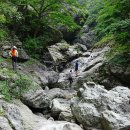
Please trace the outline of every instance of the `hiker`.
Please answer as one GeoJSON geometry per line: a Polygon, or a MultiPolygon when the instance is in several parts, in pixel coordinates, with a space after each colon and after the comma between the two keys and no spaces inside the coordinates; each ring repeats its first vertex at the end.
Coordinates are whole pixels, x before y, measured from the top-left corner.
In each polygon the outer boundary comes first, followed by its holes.
{"type": "Polygon", "coordinates": [[[16,65],[18,54],[17,47],[15,46],[13,46],[10,52],[9,53],[9,54],[12,58],[12,62],[13,70],[16,70],[16,65]]]}
{"type": "Polygon", "coordinates": [[[75,68],[76,78],[78,75],[78,70],[79,66],[78,59],[75,64],[75,68]]]}
{"type": "Polygon", "coordinates": [[[70,83],[70,89],[73,81],[72,75],[72,71],[71,69],[68,75],[68,79],[70,83]]]}

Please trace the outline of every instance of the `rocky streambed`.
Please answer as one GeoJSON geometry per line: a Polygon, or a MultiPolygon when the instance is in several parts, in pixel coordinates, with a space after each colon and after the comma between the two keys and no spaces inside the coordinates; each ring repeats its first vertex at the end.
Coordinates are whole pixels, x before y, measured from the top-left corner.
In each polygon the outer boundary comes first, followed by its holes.
{"type": "MultiPolygon", "coordinates": [[[[63,41],[63,42],[50,46],[47,53],[51,58],[47,60],[51,63],[49,67],[45,63],[44,65],[38,62],[28,62],[18,64],[18,73],[13,72],[9,73],[11,68],[11,63],[5,62],[0,64],[0,81],[4,82],[8,80],[11,81],[10,86],[14,85],[16,80],[19,79],[19,74],[23,73],[31,79],[31,83],[38,85],[37,89],[30,89],[22,94],[19,100],[14,99],[9,102],[4,101],[4,96],[0,93],[0,129],[3,130],[130,130],[130,90],[128,87],[124,87],[123,84],[125,81],[128,85],[129,73],[129,69],[127,68],[123,69],[117,66],[104,65],[104,58],[105,52],[109,51],[109,45],[103,48],[91,50],[87,50],[86,46],[78,43],[71,45],[63,41]],[[74,70],[74,66],[77,59],[79,62],[79,67],[78,76],[76,77],[74,70]],[[69,81],[66,77],[71,69],[72,73],[73,82],[70,88],[69,81]]],[[[24,60],[24,56],[20,58],[24,61],[29,60],[29,57],[24,60]]],[[[3,47],[3,53],[5,50],[6,54],[7,48],[3,47]]]]}

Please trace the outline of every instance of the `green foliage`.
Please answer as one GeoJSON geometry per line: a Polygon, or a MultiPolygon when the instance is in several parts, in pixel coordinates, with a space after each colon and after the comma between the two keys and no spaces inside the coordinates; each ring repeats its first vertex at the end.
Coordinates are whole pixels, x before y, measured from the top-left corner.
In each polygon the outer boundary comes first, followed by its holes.
{"type": "Polygon", "coordinates": [[[20,98],[21,94],[27,91],[28,91],[32,81],[25,75],[21,74],[17,74],[19,75],[19,78],[16,80],[11,88],[12,88],[11,92],[14,93],[15,97],[16,98],[20,98]]]}
{"type": "Polygon", "coordinates": [[[7,24],[11,23],[9,24],[16,22],[16,21],[20,21],[22,17],[21,13],[17,11],[16,5],[15,7],[11,2],[6,1],[8,2],[4,1],[1,1],[0,4],[0,13],[3,17],[4,18],[3,21],[5,23],[9,23],[7,24]]]}
{"type": "Polygon", "coordinates": [[[0,24],[6,23],[6,19],[4,15],[2,15],[4,14],[0,15],[0,24]]]}
{"type": "Polygon", "coordinates": [[[4,81],[0,81],[0,95],[3,95],[3,97],[6,101],[10,101],[11,100],[14,98],[16,99],[17,98],[19,99],[23,93],[31,89],[33,89],[37,88],[36,84],[33,83],[29,77],[23,74],[17,73],[17,74],[12,71],[7,69],[4,69],[0,71],[1,74],[6,76],[7,77],[4,81]]]}
{"type": "MultiPolygon", "coordinates": [[[[58,26],[63,26],[67,28],[67,31],[73,31],[80,28],[80,27],[74,20],[74,16],[78,14],[83,15],[81,16],[85,17],[80,19],[80,23],[84,23],[84,19],[87,15],[86,11],[84,11],[83,5],[81,6],[80,7],[79,3],[74,0],[23,0],[1,0],[0,3],[0,25],[3,29],[5,26],[15,32],[15,34],[19,37],[22,42],[24,42],[24,48],[34,57],[39,57],[39,54],[43,52],[43,51],[46,46],[51,44],[52,42],[55,43],[60,41],[62,36],[61,35],[58,31],[53,32],[53,30],[56,30],[58,26]],[[46,27],[50,27],[54,29],[49,30],[48,31],[46,27]]],[[[6,35],[6,30],[5,32],[2,28],[0,31],[0,40],[4,39],[6,35]]]]}
{"type": "Polygon", "coordinates": [[[86,4],[86,9],[87,7],[88,13],[89,15],[87,20],[86,23],[87,24],[91,27],[94,27],[96,24],[96,22],[98,15],[97,15],[100,10],[104,5],[104,4],[103,0],[86,0],[84,4],[86,4]]]}
{"type": "Polygon", "coordinates": [[[7,34],[7,32],[5,30],[1,29],[0,30],[0,41],[4,40],[6,38],[7,34]]]}
{"type": "MultiPolygon", "coordinates": [[[[108,44],[110,44],[110,41],[114,40],[114,36],[113,35],[110,35],[103,37],[100,41],[95,44],[94,43],[94,48],[101,48],[107,45],[108,44]]],[[[112,46],[111,44],[110,46],[112,46]]]]}
{"type": "MultiPolygon", "coordinates": [[[[76,25],[72,19],[73,19],[72,16],[70,17],[69,18],[70,14],[67,8],[67,4],[74,5],[72,6],[77,6],[77,2],[73,0],[45,0],[21,0],[17,1],[15,0],[10,1],[15,5],[15,7],[19,9],[19,11],[18,13],[22,14],[22,15],[24,19],[22,22],[22,24],[26,24],[24,25],[30,24],[30,28],[32,28],[33,26],[34,32],[34,37],[36,37],[38,33],[39,30],[43,24],[46,25],[54,25],[53,21],[56,19],[60,18],[59,22],[60,21],[63,24],[67,26],[71,29],[73,29],[76,25]],[[63,18],[63,14],[62,16],[63,12],[64,13],[64,17],[63,18]],[[72,23],[74,25],[71,25],[72,23]],[[71,24],[70,23],[71,20],[71,24]],[[64,20],[65,19],[67,20],[64,20]],[[35,27],[37,28],[34,28],[35,27]]],[[[58,25],[59,23],[60,22],[56,23],[55,21],[55,25],[58,25]]]]}
{"type": "Polygon", "coordinates": [[[72,16],[70,15],[66,15],[59,12],[52,14],[49,16],[52,17],[52,21],[50,21],[50,25],[54,26],[58,24],[58,26],[62,26],[66,25],[66,27],[68,31],[72,31],[76,29],[79,29],[80,27],[80,26],[76,24],[72,18],[72,16]]]}
{"type": "MultiPolygon", "coordinates": [[[[128,44],[115,44],[111,50],[106,54],[107,60],[111,60],[114,59],[118,60],[118,57],[122,56],[121,59],[122,57],[123,59],[123,55],[125,59],[126,55],[129,55],[130,49],[130,45],[128,44]]],[[[120,59],[119,60],[120,62],[120,59]]]]}
{"type": "Polygon", "coordinates": [[[6,83],[5,81],[0,81],[0,94],[4,96],[4,98],[6,101],[10,101],[11,100],[11,96],[10,92],[9,87],[6,83]]]}
{"type": "Polygon", "coordinates": [[[102,47],[106,45],[109,41],[113,40],[112,44],[112,48],[107,54],[107,59],[113,62],[120,64],[124,64],[128,63],[129,57],[128,55],[130,51],[130,9],[130,0],[107,0],[91,0],[93,1],[88,1],[87,9],[89,10],[89,15],[88,19],[86,23],[93,26],[99,42],[98,41],[95,45],[95,47],[102,47]]]}
{"type": "Polygon", "coordinates": [[[96,19],[97,25],[95,28],[95,29],[97,33],[97,34],[100,38],[108,34],[114,34],[118,41],[123,42],[125,42],[125,39],[129,39],[128,34],[130,26],[130,20],[129,16],[130,12],[129,10],[127,10],[130,5],[130,1],[126,0],[123,1],[119,0],[114,1],[114,2],[110,0],[111,1],[108,1],[104,0],[105,5],[104,6],[101,10],[100,8],[99,14],[97,16],[97,21],[96,19]],[[126,13],[123,13],[124,12],[126,13]]]}
{"type": "Polygon", "coordinates": [[[28,53],[32,55],[32,56],[36,58],[36,51],[39,47],[40,49],[41,44],[40,46],[41,43],[38,38],[27,38],[24,44],[24,46],[28,51],[28,53]]]}
{"type": "Polygon", "coordinates": [[[4,111],[2,107],[0,107],[0,116],[4,116],[4,111]]]}
{"type": "Polygon", "coordinates": [[[3,62],[5,62],[6,59],[1,57],[0,58],[0,63],[3,62]]]}

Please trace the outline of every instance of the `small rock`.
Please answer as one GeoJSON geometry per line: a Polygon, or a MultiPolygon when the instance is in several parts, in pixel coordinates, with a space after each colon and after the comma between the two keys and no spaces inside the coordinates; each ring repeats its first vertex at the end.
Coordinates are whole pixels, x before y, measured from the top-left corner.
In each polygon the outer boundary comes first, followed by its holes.
{"type": "Polygon", "coordinates": [[[2,50],[10,50],[11,48],[11,46],[5,45],[7,46],[3,45],[2,48],[2,50]]]}
{"type": "Polygon", "coordinates": [[[51,116],[48,120],[54,121],[54,118],[52,117],[51,116]]]}
{"type": "Polygon", "coordinates": [[[49,87],[47,86],[46,85],[44,90],[49,90],[49,87]]]}
{"type": "Polygon", "coordinates": [[[5,76],[1,74],[0,75],[0,80],[3,81],[7,79],[7,76],[5,76]]]}

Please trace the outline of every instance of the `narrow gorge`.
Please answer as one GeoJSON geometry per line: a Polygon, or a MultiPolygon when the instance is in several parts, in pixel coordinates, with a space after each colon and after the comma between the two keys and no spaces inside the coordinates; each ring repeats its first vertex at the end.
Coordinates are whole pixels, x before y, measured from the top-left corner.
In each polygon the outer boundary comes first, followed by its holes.
{"type": "MultiPolygon", "coordinates": [[[[127,7],[125,3],[118,0],[114,2],[115,6],[112,5],[112,1],[93,0],[77,0],[76,3],[72,0],[65,0],[62,2],[53,0],[51,1],[38,0],[30,1],[27,0],[13,1],[8,0],[0,2],[0,84],[0,130],[130,130],[130,69],[129,36],[126,36],[130,29],[129,18],[130,18],[129,11],[123,12],[127,7]],[[12,70],[12,61],[9,52],[12,46],[16,46],[18,51],[17,70],[12,70]],[[78,70],[76,74],[75,70],[75,65],[78,60],[78,70]],[[121,11],[122,20],[117,15],[121,11]],[[70,82],[70,71],[72,80],[70,82]],[[109,20],[111,21],[111,25],[109,25],[109,20]],[[120,30],[123,32],[116,32],[120,30]]],[[[129,1],[125,0],[128,6],[130,5],[129,1]]]]}

